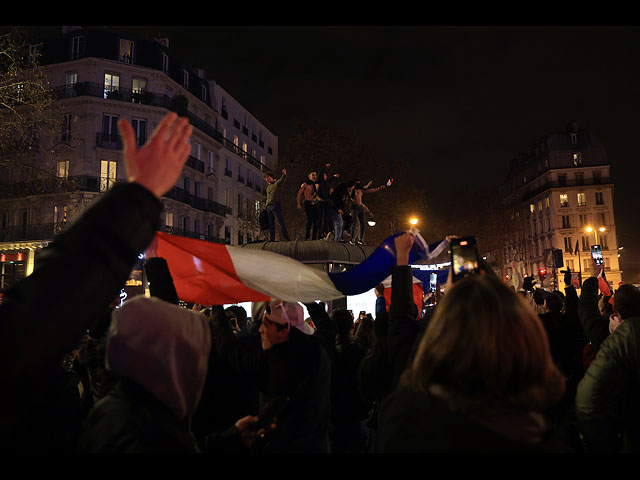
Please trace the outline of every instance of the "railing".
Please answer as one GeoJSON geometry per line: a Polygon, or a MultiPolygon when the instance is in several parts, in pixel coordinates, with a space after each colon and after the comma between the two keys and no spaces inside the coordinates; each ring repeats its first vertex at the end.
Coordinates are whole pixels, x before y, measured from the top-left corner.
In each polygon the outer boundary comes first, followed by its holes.
{"type": "MultiPolygon", "coordinates": [[[[11,198],[45,194],[60,193],[64,193],[78,191],[99,192],[104,190],[101,186],[107,178],[88,176],[70,176],[65,178],[50,177],[28,182],[0,184],[0,198],[11,198]]],[[[108,179],[112,184],[124,181],[119,179],[108,179]]]]}
{"type": "Polygon", "coordinates": [[[161,227],[161,230],[166,233],[190,238],[194,238],[208,241],[216,243],[226,243],[224,239],[214,235],[210,235],[207,233],[202,233],[185,230],[175,227],[166,225],[161,227]]]}
{"type": "MultiPolygon", "coordinates": [[[[175,97],[148,91],[143,91],[120,87],[116,89],[112,87],[106,87],[102,84],[89,82],[82,82],[53,88],[56,99],[72,98],[80,96],[89,96],[165,108],[171,108],[175,97]]],[[[187,111],[186,115],[191,124],[246,160],[264,172],[268,170],[266,166],[222,136],[220,132],[203,120],[187,111]]],[[[268,153],[272,153],[270,146],[268,153]]],[[[237,125],[240,128],[239,121],[237,125]]]]}
{"type": "Polygon", "coordinates": [[[610,177],[600,177],[596,179],[568,180],[562,181],[550,180],[542,184],[536,188],[527,188],[521,195],[520,201],[525,201],[550,188],[557,188],[581,186],[590,186],[608,184],[612,181],[610,177]]]}
{"type": "Polygon", "coordinates": [[[65,228],[67,224],[60,222],[59,223],[55,223],[23,225],[18,225],[8,226],[0,231],[0,242],[7,242],[31,240],[51,240],[65,228]]]}
{"type": "Polygon", "coordinates": [[[122,148],[122,142],[119,134],[97,133],[96,136],[96,147],[99,147],[108,149],[121,150],[122,148]]]}
{"type": "Polygon", "coordinates": [[[204,162],[200,160],[195,157],[190,155],[187,160],[186,165],[204,174],[205,166],[204,162]]]}
{"type": "Polygon", "coordinates": [[[197,197],[187,192],[183,189],[178,187],[173,187],[170,191],[165,194],[165,197],[185,203],[195,208],[203,211],[217,214],[224,217],[227,214],[231,215],[231,208],[228,207],[212,200],[197,197]]]}

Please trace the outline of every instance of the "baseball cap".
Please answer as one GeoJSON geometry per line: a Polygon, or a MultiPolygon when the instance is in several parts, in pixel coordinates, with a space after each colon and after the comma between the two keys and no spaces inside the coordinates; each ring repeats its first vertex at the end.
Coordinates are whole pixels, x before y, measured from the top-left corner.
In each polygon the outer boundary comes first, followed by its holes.
{"type": "Polygon", "coordinates": [[[294,327],[306,335],[313,335],[315,332],[315,328],[305,321],[303,306],[296,302],[284,302],[280,300],[272,298],[269,303],[265,305],[265,309],[268,320],[281,325],[289,325],[294,327]]]}

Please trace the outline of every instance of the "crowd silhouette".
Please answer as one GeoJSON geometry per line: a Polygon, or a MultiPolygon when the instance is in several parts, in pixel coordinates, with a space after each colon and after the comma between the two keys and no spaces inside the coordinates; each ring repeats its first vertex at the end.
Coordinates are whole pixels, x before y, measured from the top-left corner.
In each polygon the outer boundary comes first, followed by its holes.
{"type": "MultiPolygon", "coordinates": [[[[577,286],[567,270],[564,292],[547,292],[528,279],[519,291],[504,282],[481,260],[479,273],[455,281],[451,278],[421,305],[415,305],[409,255],[416,238],[411,231],[395,236],[390,302],[385,301],[383,285],[376,286],[376,310],[357,316],[341,307],[330,312],[322,301],[302,304],[275,299],[253,303],[250,313],[238,306],[182,305],[164,258],[149,256],[145,264],[151,297],[136,296],[117,308],[114,301],[138,257],[153,241],[162,208],[160,199],[175,183],[188,156],[191,128],[186,119],[167,114],[143,148],[137,148],[130,124],[120,121],[128,181],[115,186],[101,197],[45,250],[33,274],[6,291],[0,305],[0,433],[1,451],[27,453],[283,453],[532,452],[547,453],[638,452],[640,426],[635,407],[640,389],[640,290],[627,284],[606,295],[599,288],[603,267],[594,265],[592,276],[577,286]]],[[[393,179],[375,188],[355,180],[331,186],[340,174],[329,174],[327,163],[300,186],[296,200],[307,220],[304,238],[343,241],[347,231],[352,243],[364,243],[367,208],[362,198],[392,185],[393,179]]],[[[266,175],[270,237],[274,241],[276,221],[284,239],[288,238],[277,189],[287,177],[284,169],[279,178],[266,175]]]]}

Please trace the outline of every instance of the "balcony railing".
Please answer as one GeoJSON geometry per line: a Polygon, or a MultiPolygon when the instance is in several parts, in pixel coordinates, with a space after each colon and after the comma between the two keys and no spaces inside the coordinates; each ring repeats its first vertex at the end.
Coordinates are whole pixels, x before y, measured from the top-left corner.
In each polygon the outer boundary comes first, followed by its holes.
{"type": "Polygon", "coordinates": [[[0,242],[8,242],[32,240],[51,240],[65,228],[67,224],[62,222],[58,223],[37,224],[27,225],[19,225],[9,226],[0,230],[0,242]]]}
{"type": "Polygon", "coordinates": [[[96,136],[96,147],[99,147],[108,149],[121,150],[122,148],[122,142],[119,134],[97,133],[96,136]]]}
{"type": "MultiPolygon", "coordinates": [[[[74,98],[80,96],[89,96],[108,99],[141,104],[169,109],[173,107],[174,97],[149,91],[143,91],[120,87],[116,89],[112,87],[106,87],[102,84],[89,82],[81,82],[53,88],[56,99],[74,98]]],[[[191,124],[222,144],[228,149],[233,151],[264,172],[268,170],[266,166],[250,155],[243,151],[223,137],[221,133],[205,121],[187,111],[187,116],[191,124]]],[[[270,147],[268,153],[272,153],[270,147]]],[[[241,128],[238,121],[238,128],[241,128]]]]}
{"type": "Polygon", "coordinates": [[[118,179],[111,179],[89,176],[70,176],[65,178],[50,177],[28,182],[0,184],[0,198],[12,198],[55,193],[63,193],[79,191],[96,192],[105,191],[106,182],[108,181],[111,185],[125,180],[118,179]]]}
{"type": "Polygon", "coordinates": [[[186,165],[204,174],[205,166],[204,162],[200,160],[195,157],[190,155],[187,160],[186,165]]]}
{"type": "Polygon", "coordinates": [[[231,208],[228,207],[212,200],[197,197],[178,187],[173,187],[170,191],[165,194],[165,197],[185,203],[197,209],[207,212],[213,213],[224,217],[227,214],[231,215],[231,208]]]}
{"type": "Polygon", "coordinates": [[[216,243],[226,243],[224,239],[217,236],[206,233],[202,233],[190,231],[175,227],[165,225],[161,227],[161,231],[171,234],[190,238],[194,238],[208,241],[216,243]]]}
{"type": "Polygon", "coordinates": [[[600,177],[596,179],[568,180],[562,181],[550,180],[542,184],[536,188],[528,188],[521,193],[520,201],[525,201],[536,196],[537,195],[548,189],[555,188],[573,187],[580,186],[590,186],[608,184],[612,181],[610,177],[600,177]]]}

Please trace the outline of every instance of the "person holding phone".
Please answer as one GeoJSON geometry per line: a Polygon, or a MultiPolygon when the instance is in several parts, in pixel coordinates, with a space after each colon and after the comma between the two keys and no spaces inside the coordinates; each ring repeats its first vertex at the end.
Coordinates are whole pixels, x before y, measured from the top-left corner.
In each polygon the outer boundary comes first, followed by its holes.
{"type": "MultiPolygon", "coordinates": [[[[547,337],[540,321],[523,298],[496,276],[488,273],[469,275],[450,283],[417,347],[416,355],[410,358],[409,366],[401,375],[397,386],[382,408],[378,443],[380,452],[516,452],[569,451],[567,447],[547,441],[546,435],[551,428],[543,413],[561,398],[564,391],[564,378],[551,359],[547,337]]],[[[390,314],[393,318],[395,299],[391,299],[390,314]]],[[[407,316],[407,297],[402,304],[407,316]]],[[[399,245],[404,257],[406,246],[399,245]]]]}

